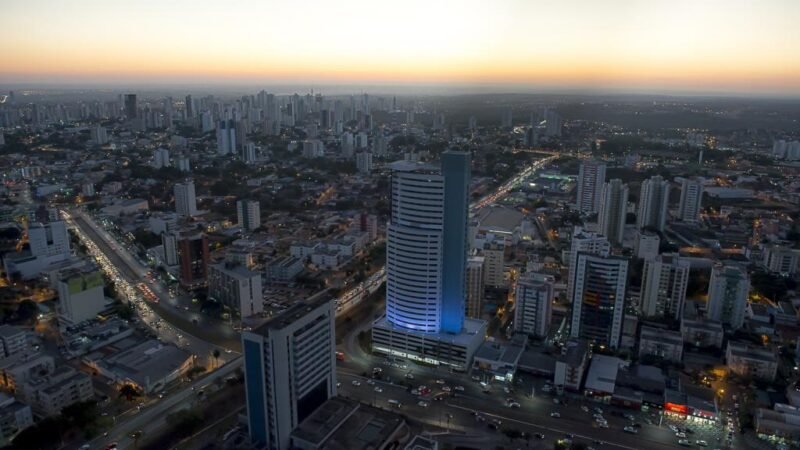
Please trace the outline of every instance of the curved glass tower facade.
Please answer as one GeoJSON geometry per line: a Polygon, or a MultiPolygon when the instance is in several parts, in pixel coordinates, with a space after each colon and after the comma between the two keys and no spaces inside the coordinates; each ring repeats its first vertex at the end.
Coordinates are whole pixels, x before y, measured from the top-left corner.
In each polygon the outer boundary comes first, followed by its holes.
{"type": "Polygon", "coordinates": [[[387,230],[387,296],[386,317],[389,322],[398,327],[425,333],[459,333],[464,325],[465,275],[467,248],[466,228],[468,208],[469,154],[460,152],[445,152],[442,157],[442,170],[426,165],[402,162],[393,165],[392,188],[392,218],[387,230]]]}

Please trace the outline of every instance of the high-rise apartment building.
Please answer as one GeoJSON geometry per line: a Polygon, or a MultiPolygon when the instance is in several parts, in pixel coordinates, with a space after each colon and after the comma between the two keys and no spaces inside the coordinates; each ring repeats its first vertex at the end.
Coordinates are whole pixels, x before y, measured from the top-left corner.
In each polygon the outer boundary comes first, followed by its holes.
{"type": "Polygon", "coordinates": [[[169,151],[164,148],[159,148],[154,151],[153,160],[153,167],[157,169],[164,167],[170,167],[170,158],[169,151]]]}
{"type": "Polygon", "coordinates": [[[38,223],[33,223],[28,226],[28,237],[31,254],[34,256],[61,258],[67,258],[70,254],[70,241],[66,225],[63,221],[58,220],[50,222],[46,224],[38,223]]]}
{"type": "Polygon", "coordinates": [[[368,151],[360,151],[356,153],[356,166],[359,173],[364,174],[370,174],[372,170],[373,166],[373,156],[372,152],[368,151]]]}
{"type": "Polygon", "coordinates": [[[515,297],[514,327],[515,331],[538,337],[545,337],[549,330],[552,313],[552,303],[554,296],[554,276],[531,273],[525,275],[517,281],[515,297]]]}
{"type": "Polygon", "coordinates": [[[58,274],[57,289],[59,298],[58,311],[60,320],[68,324],[76,324],[91,319],[95,319],[98,313],[102,312],[105,308],[104,284],[101,272],[96,269],[71,269],[58,274]]]}
{"type": "Polygon", "coordinates": [[[642,182],[640,192],[637,216],[637,226],[639,229],[647,227],[662,231],[664,230],[668,213],[669,193],[670,189],[669,182],[660,176],[654,176],[642,182]]]}
{"type": "Polygon", "coordinates": [[[201,233],[190,235],[181,235],[178,241],[178,257],[180,265],[180,282],[184,287],[193,288],[205,284],[207,280],[208,266],[210,258],[209,251],[208,240],[205,234],[201,233]]]}
{"type": "Polygon", "coordinates": [[[680,201],[679,203],[678,218],[683,221],[692,223],[700,221],[700,212],[703,193],[703,185],[701,180],[685,178],[682,181],[680,201]]]}
{"type": "Polygon", "coordinates": [[[182,183],[176,183],[174,186],[174,192],[176,213],[182,217],[191,217],[197,214],[195,188],[193,180],[187,180],[182,183]]]}
{"type": "Polygon", "coordinates": [[[467,282],[466,293],[466,315],[471,318],[480,319],[485,286],[484,281],[484,272],[485,258],[482,256],[470,256],[467,261],[467,269],[466,278],[467,282]]]}
{"type": "Polygon", "coordinates": [[[132,120],[137,118],[138,114],[138,109],[137,94],[126,94],[124,97],[124,103],[125,115],[128,120],[132,120]]]}
{"type": "Polygon", "coordinates": [[[336,395],[334,308],[331,299],[322,296],[303,302],[297,302],[256,329],[242,333],[248,428],[251,440],[256,444],[271,450],[287,450],[292,447],[290,435],[293,429],[316,410],[327,400],[336,395]]]}
{"type": "Polygon", "coordinates": [[[600,233],[606,236],[611,244],[618,246],[622,244],[627,212],[627,206],[629,191],[628,186],[619,179],[613,179],[603,185],[601,196],[601,200],[598,217],[600,233]]]}
{"type": "Polygon", "coordinates": [[[605,236],[585,231],[580,227],[574,227],[569,254],[568,267],[567,297],[571,302],[573,289],[573,276],[575,272],[575,264],[577,261],[577,254],[581,252],[604,256],[608,256],[610,252],[611,246],[608,240],[605,236]]]}
{"type": "Polygon", "coordinates": [[[750,288],[750,280],[745,270],[737,266],[718,263],[712,269],[708,292],[707,315],[709,319],[721,322],[733,329],[738,329],[743,326],[750,288]]]}
{"type": "Polygon", "coordinates": [[[484,242],[480,250],[480,254],[485,258],[484,269],[484,282],[486,286],[497,289],[501,289],[506,287],[505,274],[505,239],[498,236],[489,236],[484,242]]]}
{"type": "Polygon", "coordinates": [[[572,301],[571,336],[585,339],[596,344],[615,348],[619,345],[623,322],[628,266],[628,260],[620,257],[607,257],[581,252],[576,255],[575,272],[571,276],[570,282],[574,287],[572,301]]]}
{"type": "Polygon", "coordinates": [[[161,234],[163,254],[163,263],[168,266],[174,266],[179,264],[178,251],[178,238],[177,234],[165,232],[161,234]]]}
{"type": "Polygon", "coordinates": [[[237,203],[237,219],[239,227],[245,232],[251,232],[261,226],[260,207],[259,201],[255,200],[239,200],[237,203]]]}
{"type": "Polygon", "coordinates": [[[237,145],[236,126],[235,120],[219,120],[216,131],[217,151],[218,155],[228,155],[236,152],[237,145]]]}
{"type": "Polygon", "coordinates": [[[586,160],[581,163],[578,179],[577,194],[577,208],[580,213],[589,214],[598,212],[600,208],[602,186],[605,182],[606,167],[605,163],[594,160],[586,160]]]}
{"type": "Polygon", "coordinates": [[[644,262],[642,277],[640,311],[643,316],[658,318],[668,317],[679,320],[683,317],[683,310],[689,278],[690,268],[689,261],[677,255],[664,254],[644,262]]]}

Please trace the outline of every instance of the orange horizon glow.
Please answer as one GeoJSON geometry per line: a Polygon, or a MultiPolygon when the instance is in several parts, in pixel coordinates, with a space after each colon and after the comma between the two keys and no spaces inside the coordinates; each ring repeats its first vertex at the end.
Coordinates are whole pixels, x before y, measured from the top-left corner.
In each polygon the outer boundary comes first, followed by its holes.
{"type": "Polygon", "coordinates": [[[294,3],[245,0],[231,3],[200,0],[154,1],[77,0],[67,5],[50,0],[4,0],[4,27],[0,29],[0,49],[3,55],[0,83],[106,81],[158,83],[196,80],[226,82],[396,83],[400,84],[447,83],[596,88],[618,87],[800,94],[800,2],[789,0],[608,0],[600,2],[585,0],[540,1],[508,0],[485,2],[474,0],[428,2],[412,0],[399,4],[350,0],[327,2],[298,0],[294,3]]]}

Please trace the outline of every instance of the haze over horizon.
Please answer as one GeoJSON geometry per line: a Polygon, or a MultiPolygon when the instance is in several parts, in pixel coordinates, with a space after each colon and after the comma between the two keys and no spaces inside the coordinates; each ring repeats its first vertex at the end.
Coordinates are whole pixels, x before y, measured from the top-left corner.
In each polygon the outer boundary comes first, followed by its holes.
{"type": "Polygon", "coordinates": [[[66,4],[49,0],[7,0],[3,6],[3,24],[0,35],[4,63],[0,70],[0,83],[24,85],[242,85],[272,84],[321,86],[363,85],[415,87],[436,86],[517,91],[558,90],[800,96],[800,44],[800,2],[788,0],[608,1],[569,0],[560,2],[519,0],[440,2],[409,1],[397,6],[376,6],[374,2],[347,0],[335,3],[308,1],[281,3],[243,1],[234,5],[221,2],[180,0],[167,3],[150,0],[131,2],[84,0],[66,4]]]}

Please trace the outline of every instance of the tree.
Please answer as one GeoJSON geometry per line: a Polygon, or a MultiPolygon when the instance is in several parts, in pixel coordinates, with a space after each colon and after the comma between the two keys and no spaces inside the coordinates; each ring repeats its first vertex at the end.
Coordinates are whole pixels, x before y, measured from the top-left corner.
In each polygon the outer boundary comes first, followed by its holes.
{"type": "Polygon", "coordinates": [[[119,397],[125,397],[127,401],[132,401],[134,398],[142,396],[140,392],[136,386],[132,384],[125,384],[119,388],[119,397]]]}
{"type": "Polygon", "coordinates": [[[215,367],[217,366],[219,357],[220,357],[220,350],[215,348],[212,353],[215,363],[215,367]]]}
{"type": "Polygon", "coordinates": [[[200,429],[204,423],[204,419],[201,413],[192,410],[184,409],[175,413],[168,415],[166,421],[173,429],[176,435],[182,438],[192,435],[196,431],[200,429]]]}
{"type": "Polygon", "coordinates": [[[26,322],[32,319],[37,315],[38,311],[38,306],[34,301],[26,299],[20,302],[16,312],[17,316],[20,321],[26,322]]]}

